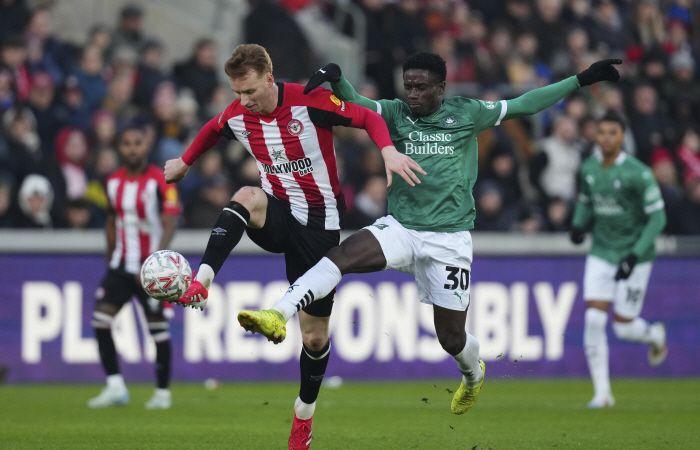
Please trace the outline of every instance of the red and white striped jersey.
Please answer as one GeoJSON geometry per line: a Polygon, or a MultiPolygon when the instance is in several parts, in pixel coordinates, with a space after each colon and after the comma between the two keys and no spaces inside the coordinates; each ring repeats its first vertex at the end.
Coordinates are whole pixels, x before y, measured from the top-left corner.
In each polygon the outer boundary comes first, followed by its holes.
{"type": "Polygon", "coordinates": [[[178,215],[180,208],[176,186],[166,184],[162,171],[154,165],[150,165],[140,174],[130,178],[125,168],[121,168],[108,177],[106,184],[107,194],[111,211],[116,217],[116,245],[111,257],[109,266],[114,269],[121,268],[129,273],[138,273],[142,263],[149,255],[157,249],[162,233],[161,214],[178,215]]]}
{"type": "Polygon", "coordinates": [[[332,126],[348,126],[365,129],[379,148],[392,145],[386,125],[378,114],[357,105],[341,101],[327,89],[316,89],[305,96],[302,85],[291,83],[278,83],[279,93],[277,108],[268,115],[257,114],[248,110],[236,99],[219,116],[214,118],[205,125],[183,156],[183,161],[190,166],[199,155],[213,146],[221,136],[238,140],[256,160],[261,180],[261,187],[268,194],[288,204],[292,214],[302,225],[317,229],[336,230],[340,228],[340,215],[341,193],[332,134],[332,126]]]}

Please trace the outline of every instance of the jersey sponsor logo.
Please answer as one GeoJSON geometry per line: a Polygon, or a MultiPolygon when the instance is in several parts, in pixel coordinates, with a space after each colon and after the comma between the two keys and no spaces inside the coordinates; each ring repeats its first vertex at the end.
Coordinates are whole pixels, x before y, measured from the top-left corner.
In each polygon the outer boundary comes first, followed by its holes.
{"type": "Polygon", "coordinates": [[[411,142],[405,142],[404,145],[405,154],[409,155],[414,154],[420,154],[429,155],[433,154],[448,155],[454,154],[454,146],[450,145],[442,145],[442,143],[448,143],[452,141],[453,137],[451,133],[446,133],[442,132],[436,133],[425,133],[421,131],[413,131],[409,133],[408,137],[411,142]]]}
{"type": "Polygon", "coordinates": [[[616,199],[612,197],[608,197],[600,194],[593,194],[593,200],[594,210],[596,214],[607,216],[619,215],[624,213],[624,208],[618,203],[616,199]]]}
{"type": "Polygon", "coordinates": [[[265,173],[275,175],[280,174],[297,173],[301,176],[303,176],[314,171],[311,159],[307,157],[282,163],[270,165],[263,163],[262,164],[265,173]]]}
{"type": "Polygon", "coordinates": [[[490,101],[482,101],[482,103],[486,108],[490,110],[495,109],[496,105],[496,102],[490,101]]]}
{"type": "Polygon", "coordinates": [[[244,130],[240,132],[240,137],[243,139],[247,139],[248,137],[251,133],[251,131],[245,130],[244,130]]]}
{"type": "Polygon", "coordinates": [[[177,190],[176,188],[171,186],[170,188],[166,189],[165,194],[165,201],[168,205],[169,206],[173,206],[177,205],[178,199],[178,195],[177,190]]]}
{"type": "Polygon", "coordinates": [[[292,135],[296,136],[302,133],[304,129],[303,125],[300,121],[296,119],[292,119],[287,125],[287,131],[292,135]]]}
{"type": "Polygon", "coordinates": [[[332,103],[333,103],[337,106],[341,106],[342,101],[337,97],[333,94],[331,94],[330,99],[332,103]]]}

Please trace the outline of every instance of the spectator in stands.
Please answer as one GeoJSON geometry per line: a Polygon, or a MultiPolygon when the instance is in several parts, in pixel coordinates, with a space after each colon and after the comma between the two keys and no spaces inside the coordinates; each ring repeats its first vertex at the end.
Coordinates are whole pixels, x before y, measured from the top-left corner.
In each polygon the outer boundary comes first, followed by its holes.
{"type": "Polygon", "coordinates": [[[120,12],[119,22],[117,27],[113,34],[112,47],[111,53],[120,47],[125,47],[129,48],[135,52],[139,51],[147,39],[143,30],[143,20],[144,12],[141,6],[135,3],[131,3],[124,6],[120,12]]]}
{"type": "Polygon", "coordinates": [[[685,182],[685,192],[686,194],[680,208],[683,214],[680,224],[680,228],[679,232],[682,234],[700,234],[700,178],[693,178],[685,182]]]}
{"type": "Polygon", "coordinates": [[[546,209],[546,214],[544,226],[544,230],[550,232],[564,232],[568,231],[570,227],[571,211],[570,202],[558,197],[554,197],[549,202],[546,209]]]}
{"type": "Polygon", "coordinates": [[[65,209],[65,216],[63,220],[65,225],[65,227],[73,229],[84,229],[94,227],[93,223],[92,208],[91,204],[87,201],[83,199],[76,199],[68,202],[65,209]]]}
{"type": "Polygon", "coordinates": [[[85,101],[83,93],[78,83],[77,77],[70,76],[66,79],[61,98],[58,105],[59,115],[67,124],[84,129],[88,129],[91,118],[92,112],[85,101]]]}
{"type": "Polygon", "coordinates": [[[685,132],[677,152],[679,158],[682,164],[683,172],[683,178],[685,182],[695,179],[700,179],[700,137],[696,129],[688,128],[685,132]]]}
{"type": "Polygon", "coordinates": [[[74,200],[83,197],[87,188],[87,176],[85,168],[89,157],[87,140],[85,134],[77,128],[68,127],[61,130],[56,137],[56,160],[60,166],[66,188],[65,192],[68,200],[74,200]]]}
{"type": "Polygon", "coordinates": [[[36,127],[36,121],[32,113],[28,108],[21,106],[16,106],[3,113],[2,122],[5,137],[6,151],[0,157],[0,169],[13,173],[19,182],[28,174],[36,171],[41,167],[42,157],[40,146],[41,142],[36,127]]]}
{"type": "Polygon", "coordinates": [[[101,49],[94,47],[86,47],[83,51],[81,56],[80,65],[73,73],[77,82],[78,87],[82,93],[84,104],[89,112],[95,111],[101,104],[107,93],[107,84],[103,73],[104,65],[101,49]]]}
{"type": "Polygon", "coordinates": [[[51,76],[43,71],[35,74],[32,78],[28,104],[37,122],[37,129],[40,140],[40,145],[42,152],[44,158],[48,157],[53,150],[52,146],[57,130],[61,128],[64,124],[60,112],[55,103],[55,87],[54,82],[51,76]]]}
{"type": "Polygon", "coordinates": [[[51,228],[53,221],[50,212],[52,207],[54,194],[51,184],[47,178],[41,175],[35,174],[30,174],[24,179],[19,190],[18,200],[20,211],[13,225],[19,228],[51,228]]]}
{"type": "Polygon", "coordinates": [[[150,40],[146,42],[141,50],[135,76],[136,77],[133,101],[136,105],[142,108],[148,108],[152,100],[157,86],[166,79],[166,75],[163,69],[163,58],[164,48],[160,41],[154,40],[150,40]]]}
{"type": "Polygon", "coordinates": [[[659,109],[658,100],[658,94],[650,84],[641,84],[634,89],[633,96],[633,104],[629,123],[633,133],[636,146],[636,157],[649,165],[650,159],[653,149],[664,144],[668,140],[667,136],[672,135],[672,130],[669,122],[659,109]]]}
{"type": "Polygon", "coordinates": [[[499,186],[494,182],[490,180],[479,181],[476,191],[477,209],[479,213],[476,218],[475,229],[481,231],[509,231],[514,228],[518,218],[518,210],[514,207],[510,207],[504,208],[503,199],[503,195],[499,186]]]}
{"type": "Polygon", "coordinates": [[[296,81],[304,79],[311,73],[316,63],[311,47],[302,29],[286,9],[279,5],[276,1],[266,0],[248,0],[250,10],[243,23],[245,42],[258,44],[263,46],[267,49],[274,64],[276,78],[283,80],[296,81]]]}
{"type": "Polygon", "coordinates": [[[364,185],[354,198],[354,205],[353,209],[347,212],[344,218],[344,227],[352,229],[358,229],[371,224],[377,219],[385,215],[386,205],[386,180],[384,177],[375,175],[367,179],[364,185]]]}
{"type": "MultiPolygon", "coordinates": [[[[193,91],[197,100],[198,104],[202,107],[208,103],[214,91],[218,85],[217,66],[217,46],[214,40],[206,38],[202,38],[196,43],[189,59],[175,65],[173,72],[174,79],[179,88],[187,88],[193,91]]],[[[277,72],[277,65],[274,70],[277,72]]]]}
{"type": "Polygon", "coordinates": [[[228,205],[231,194],[230,188],[230,184],[226,177],[222,175],[218,175],[205,181],[197,197],[192,199],[185,209],[185,221],[188,227],[195,228],[204,228],[210,225],[219,215],[222,208],[228,205]]]}
{"type": "Polygon", "coordinates": [[[0,66],[0,114],[1,114],[12,106],[15,101],[15,95],[13,77],[12,72],[7,67],[0,66]]]}
{"type": "Polygon", "coordinates": [[[666,231],[670,233],[678,233],[680,230],[680,224],[683,219],[683,213],[681,209],[681,205],[683,200],[683,192],[679,184],[676,167],[669,151],[665,149],[658,149],[653,152],[651,160],[651,167],[660,188],[665,205],[667,220],[666,231]]]}
{"type": "Polygon", "coordinates": [[[538,144],[539,154],[535,157],[538,165],[542,170],[539,179],[539,186],[546,197],[551,198],[557,197],[567,201],[573,201],[576,191],[576,176],[581,160],[582,145],[578,140],[577,123],[568,116],[561,116],[556,119],[552,136],[542,139],[538,144]]]}
{"type": "Polygon", "coordinates": [[[0,2],[0,41],[4,41],[7,37],[21,34],[25,27],[30,17],[30,10],[26,0],[4,0],[0,2]]]}
{"type": "Polygon", "coordinates": [[[26,65],[27,59],[27,50],[26,41],[20,36],[10,36],[5,38],[0,44],[0,67],[7,69],[12,74],[15,98],[22,102],[28,99],[30,83],[30,75],[26,65]]]}

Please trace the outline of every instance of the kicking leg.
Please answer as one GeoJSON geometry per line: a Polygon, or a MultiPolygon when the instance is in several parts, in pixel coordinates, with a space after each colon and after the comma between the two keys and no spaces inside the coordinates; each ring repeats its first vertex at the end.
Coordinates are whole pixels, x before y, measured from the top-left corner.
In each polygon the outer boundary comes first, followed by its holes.
{"type": "Polygon", "coordinates": [[[438,339],[444,350],[454,358],[463,376],[460,386],[454,395],[451,406],[452,413],[462,414],[468,411],[475,403],[483,384],[485,373],[485,365],[479,358],[479,344],[477,339],[465,331],[467,311],[453,310],[433,305],[435,326],[438,339]]]}
{"type": "Polygon", "coordinates": [[[645,344],[649,346],[648,359],[651,366],[659,366],[665,359],[668,352],[666,344],[666,334],[664,325],[660,322],[650,323],[640,317],[647,285],[651,270],[651,263],[642,263],[635,267],[629,278],[618,282],[615,295],[613,331],[618,338],[626,341],[645,344]]]}
{"type": "Polygon", "coordinates": [[[382,270],[386,267],[386,260],[379,243],[372,233],[366,230],[360,230],[352,235],[338,246],[333,248],[315,265],[300,277],[293,282],[285,295],[272,309],[259,311],[241,311],[238,316],[239,323],[247,330],[263,334],[272,342],[278,343],[285,339],[286,333],[285,323],[300,310],[330,294],[340,281],[343,275],[347,273],[358,273],[382,270]]]}
{"type": "Polygon", "coordinates": [[[209,288],[214,278],[233,249],[239,242],[246,227],[261,228],[265,222],[267,203],[267,197],[262,189],[255,187],[243,187],[235,193],[228,206],[223,209],[216,223],[212,229],[211,234],[195,279],[182,297],[174,302],[186,306],[201,308],[205,306],[209,288]]]}

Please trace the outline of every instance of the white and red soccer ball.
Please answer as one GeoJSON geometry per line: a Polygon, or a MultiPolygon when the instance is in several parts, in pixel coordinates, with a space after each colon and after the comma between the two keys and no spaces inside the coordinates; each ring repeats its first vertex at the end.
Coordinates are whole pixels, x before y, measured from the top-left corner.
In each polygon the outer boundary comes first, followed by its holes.
{"type": "Polygon", "coordinates": [[[179,253],[169,250],[160,250],[151,254],[144,262],[141,267],[140,276],[142,286],[145,292],[151,297],[161,301],[174,300],[180,297],[185,291],[191,282],[192,276],[192,271],[186,259],[179,253]]]}

